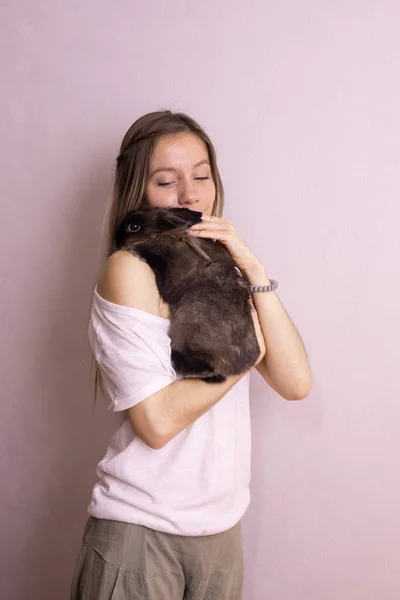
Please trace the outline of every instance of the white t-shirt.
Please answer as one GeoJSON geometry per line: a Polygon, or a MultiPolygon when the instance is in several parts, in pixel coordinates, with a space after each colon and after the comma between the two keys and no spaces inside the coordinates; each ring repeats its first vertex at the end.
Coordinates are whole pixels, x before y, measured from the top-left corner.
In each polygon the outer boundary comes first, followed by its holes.
{"type": "MultiPolygon", "coordinates": [[[[209,535],[224,531],[232,527],[242,518],[250,502],[250,452],[249,373],[247,373],[209,410],[160,449],[152,449],[135,434],[128,420],[113,434],[104,458],[97,465],[98,480],[94,487],[88,511],[93,517],[115,520],[143,525],[156,530],[181,535],[209,535]]],[[[104,387],[110,401],[109,410],[122,411],[135,405],[179,378],[171,363],[169,330],[170,320],[135,308],[114,304],[102,298],[95,288],[89,328],[89,340],[102,374],[104,387]]]]}

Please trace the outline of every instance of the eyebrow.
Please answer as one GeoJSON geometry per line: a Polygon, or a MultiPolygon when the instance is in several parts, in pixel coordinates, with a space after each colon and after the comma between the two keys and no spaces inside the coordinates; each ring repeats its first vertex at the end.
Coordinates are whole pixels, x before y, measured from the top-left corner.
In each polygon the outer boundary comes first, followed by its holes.
{"type": "MultiPolygon", "coordinates": [[[[162,171],[171,172],[176,172],[176,169],[172,167],[160,167],[156,169],[150,174],[150,177],[152,177],[157,173],[162,171]]],[[[204,164],[210,165],[209,161],[206,159],[204,159],[194,165],[193,168],[196,168],[203,165],[204,164]]]]}

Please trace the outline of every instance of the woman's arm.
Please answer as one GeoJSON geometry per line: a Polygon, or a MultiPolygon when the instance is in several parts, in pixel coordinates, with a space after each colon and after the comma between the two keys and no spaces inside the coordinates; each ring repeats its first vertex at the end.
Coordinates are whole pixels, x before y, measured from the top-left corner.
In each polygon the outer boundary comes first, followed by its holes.
{"type": "MultiPolygon", "coordinates": [[[[177,380],[127,410],[131,425],[135,432],[146,444],[155,449],[161,448],[179,433],[205,413],[223,397],[247,371],[239,375],[227,378],[225,382],[216,384],[206,383],[199,378],[177,380]]],[[[153,272],[147,264],[126,251],[120,251],[111,256],[106,262],[100,276],[97,288],[98,293],[107,300],[114,303],[141,309],[159,316],[160,297],[153,272]]],[[[261,351],[257,363],[261,361],[265,352],[264,339],[254,310],[254,321],[261,351]]]]}
{"type": "MultiPolygon", "coordinates": [[[[312,375],[305,348],[297,330],[275,292],[253,293],[253,302],[257,311],[259,320],[267,348],[263,361],[259,363],[257,369],[268,384],[284,398],[289,400],[302,399],[309,394],[312,384],[312,375]]],[[[203,214],[202,222],[191,227],[189,234],[196,237],[216,239],[226,246],[236,264],[246,276],[250,283],[254,285],[267,285],[271,283],[262,264],[236,229],[230,220],[219,217],[211,217],[203,214]]]]}
{"type": "Polygon", "coordinates": [[[174,437],[204,414],[222,398],[245,373],[227,378],[225,382],[216,384],[206,383],[200,379],[181,379],[174,382],[126,411],[132,427],[136,434],[148,445],[155,450],[161,448],[174,437]]]}
{"type": "MultiPolygon", "coordinates": [[[[271,387],[286,399],[291,400],[297,400],[304,399],[310,392],[312,385],[312,375],[305,348],[300,336],[276,293],[274,291],[265,293],[253,293],[252,297],[257,313],[266,344],[266,352],[264,357],[257,367],[258,371],[271,387]]],[[[270,281],[262,264],[260,266],[246,273],[250,283],[256,285],[270,285],[270,281]]]]}

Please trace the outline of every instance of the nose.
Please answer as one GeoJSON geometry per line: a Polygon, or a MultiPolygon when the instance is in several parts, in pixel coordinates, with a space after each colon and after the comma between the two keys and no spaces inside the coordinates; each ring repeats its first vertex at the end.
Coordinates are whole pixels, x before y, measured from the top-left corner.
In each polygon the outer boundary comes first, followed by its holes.
{"type": "Polygon", "coordinates": [[[179,195],[178,200],[180,205],[193,204],[198,201],[198,196],[191,179],[189,179],[181,182],[179,189],[179,195]]]}

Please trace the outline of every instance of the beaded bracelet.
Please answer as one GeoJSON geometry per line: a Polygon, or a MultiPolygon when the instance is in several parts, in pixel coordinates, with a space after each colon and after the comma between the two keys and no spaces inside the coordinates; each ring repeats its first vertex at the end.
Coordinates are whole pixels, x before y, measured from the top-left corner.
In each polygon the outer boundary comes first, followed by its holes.
{"type": "Polygon", "coordinates": [[[271,279],[271,284],[267,286],[261,286],[251,285],[249,286],[250,292],[267,292],[275,290],[278,286],[278,282],[276,281],[271,279]]]}

